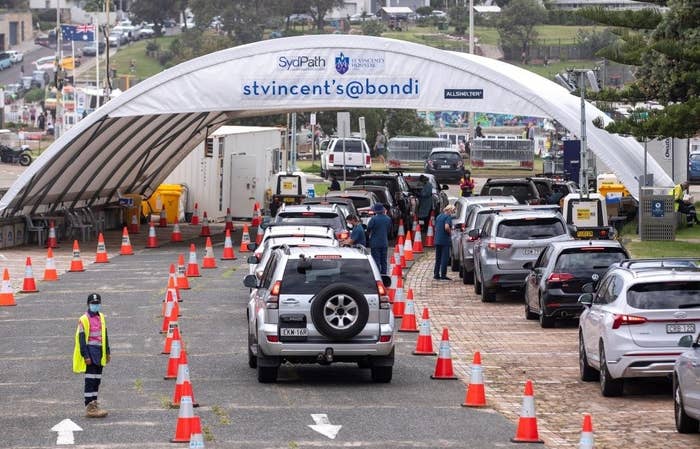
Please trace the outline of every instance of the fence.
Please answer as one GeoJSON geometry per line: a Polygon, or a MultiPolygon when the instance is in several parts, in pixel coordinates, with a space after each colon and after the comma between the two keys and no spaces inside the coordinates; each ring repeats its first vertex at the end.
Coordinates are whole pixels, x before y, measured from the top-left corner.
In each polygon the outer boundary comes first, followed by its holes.
{"type": "Polygon", "coordinates": [[[477,138],[472,140],[470,144],[470,154],[471,166],[474,168],[514,168],[530,170],[534,170],[534,142],[528,139],[524,139],[507,136],[496,136],[498,137],[477,138]]]}
{"type": "Polygon", "coordinates": [[[419,168],[422,170],[425,162],[433,148],[451,148],[450,141],[446,139],[422,137],[395,137],[388,140],[387,149],[386,162],[389,169],[400,169],[419,168]]]}

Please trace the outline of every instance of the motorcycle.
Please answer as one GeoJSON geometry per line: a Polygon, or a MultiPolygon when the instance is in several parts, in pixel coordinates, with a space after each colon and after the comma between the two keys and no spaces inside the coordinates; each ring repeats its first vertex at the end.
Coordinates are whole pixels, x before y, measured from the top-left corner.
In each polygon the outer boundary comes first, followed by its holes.
{"type": "Polygon", "coordinates": [[[22,145],[20,149],[16,149],[0,144],[0,162],[14,164],[18,163],[22,166],[29,166],[33,161],[29,147],[26,145],[22,145]]]}

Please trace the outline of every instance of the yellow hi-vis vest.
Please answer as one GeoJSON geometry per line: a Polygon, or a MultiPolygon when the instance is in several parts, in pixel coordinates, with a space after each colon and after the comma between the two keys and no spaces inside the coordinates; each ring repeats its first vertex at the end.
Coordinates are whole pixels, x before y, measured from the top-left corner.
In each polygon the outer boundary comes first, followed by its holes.
{"type": "MultiPolygon", "coordinates": [[[[79,333],[80,327],[76,327],[75,342],[73,358],[73,369],[74,373],[82,373],[86,372],[86,364],[84,359],[80,352],[79,333]]],[[[106,343],[106,325],[104,315],[100,312],[98,312],[100,318],[101,326],[102,352],[100,365],[104,366],[107,364],[106,343]]],[[[85,313],[79,319],[86,336],[86,344],[90,331],[90,326],[89,319],[85,313]]]]}
{"type": "Polygon", "coordinates": [[[673,197],[674,203],[674,211],[678,212],[680,204],[678,203],[682,200],[684,193],[681,184],[677,184],[670,192],[670,193],[673,197]]]}

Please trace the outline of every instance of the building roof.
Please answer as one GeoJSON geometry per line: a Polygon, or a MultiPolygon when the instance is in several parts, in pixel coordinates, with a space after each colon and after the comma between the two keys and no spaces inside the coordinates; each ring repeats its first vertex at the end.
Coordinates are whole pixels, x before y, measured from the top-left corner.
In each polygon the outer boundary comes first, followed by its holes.
{"type": "Polygon", "coordinates": [[[496,13],[501,11],[500,7],[496,5],[489,6],[481,5],[474,5],[474,10],[480,13],[496,13]]]}
{"type": "Polygon", "coordinates": [[[379,11],[383,11],[388,14],[412,14],[415,12],[409,7],[382,7],[379,11]]]}

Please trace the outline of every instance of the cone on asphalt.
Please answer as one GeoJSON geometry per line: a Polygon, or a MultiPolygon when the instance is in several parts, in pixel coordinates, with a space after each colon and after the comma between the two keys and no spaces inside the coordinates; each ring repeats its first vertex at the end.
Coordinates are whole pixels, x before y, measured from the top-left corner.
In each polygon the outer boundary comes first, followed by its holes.
{"type": "Polygon", "coordinates": [[[96,257],[94,263],[108,263],[109,261],[106,249],[104,238],[102,233],[98,233],[98,242],[97,246],[96,257]]]}
{"type": "Polygon", "coordinates": [[[199,407],[199,406],[194,397],[192,385],[190,380],[188,364],[186,363],[178,363],[178,369],[171,407],[178,408],[180,405],[181,398],[185,396],[191,396],[193,403],[193,407],[199,407]]]}
{"type": "Polygon", "coordinates": [[[222,260],[235,260],[236,256],[233,247],[231,236],[231,230],[226,228],[225,233],[225,237],[223,253],[221,259],[222,260]]]}
{"type": "Polygon", "coordinates": [[[461,405],[464,407],[481,407],[486,406],[486,402],[484,385],[483,372],[481,361],[480,352],[476,351],[474,355],[471,367],[470,383],[468,384],[464,403],[461,405]]]}
{"type": "Polygon", "coordinates": [[[159,227],[167,227],[167,217],[165,208],[163,208],[160,210],[159,217],[159,227]]]}
{"type": "Polygon", "coordinates": [[[419,332],[417,325],[416,317],[415,312],[415,305],[413,299],[407,299],[402,319],[401,325],[398,331],[401,332],[419,332]]]}
{"type": "Polygon", "coordinates": [[[199,268],[197,260],[195,245],[191,244],[190,246],[188,263],[186,271],[186,277],[200,277],[199,268]]]}
{"type": "Polygon", "coordinates": [[[168,290],[166,294],[167,299],[164,303],[165,309],[163,315],[163,319],[160,334],[167,334],[170,323],[178,320],[179,312],[179,304],[172,294],[172,290],[168,290]]]}
{"type": "Polygon", "coordinates": [[[170,354],[172,347],[172,342],[176,340],[180,341],[179,325],[179,321],[171,321],[169,324],[168,331],[166,335],[166,339],[164,344],[164,348],[161,354],[170,354]]]}
{"type": "Polygon", "coordinates": [[[230,208],[227,208],[225,219],[225,226],[224,230],[233,231],[233,225],[230,208]]]}
{"type": "Polygon", "coordinates": [[[263,226],[258,226],[257,229],[255,242],[257,246],[259,246],[263,239],[264,235],[264,231],[262,227],[263,226]]]}
{"type": "Polygon", "coordinates": [[[14,294],[11,283],[8,269],[6,267],[3,272],[3,276],[2,281],[0,288],[0,306],[15,306],[16,304],[14,297],[14,294]]]}
{"type": "Polygon", "coordinates": [[[432,213],[431,213],[426,233],[426,238],[425,247],[434,247],[434,224],[433,217],[432,213]]]}
{"type": "Polygon", "coordinates": [[[85,271],[83,263],[81,257],[79,245],[78,240],[74,240],[73,244],[72,257],[70,267],[68,271],[71,272],[81,272],[85,271]]]}
{"type": "Polygon", "coordinates": [[[418,254],[423,253],[424,250],[422,242],[421,229],[420,223],[416,222],[416,231],[414,235],[413,247],[412,250],[414,254],[418,254]]]}
{"type": "Polygon", "coordinates": [[[120,251],[120,255],[132,255],[134,254],[132,246],[130,240],[129,232],[126,226],[123,229],[121,243],[120,251]]]}
{"type": "Polygon", "coordinates": [[[53,254],[53,250],[50,246],[47,251],[47,256],[44,274],[43,281],[58,281],[58,275],[53,254]]]}
{"type": "Polygon", "coordinates": [[[397,237],[400,236],[405,236],[405,231],[403,219],[404,218],[400,218],[399,223],[399,225],[397,233],[397,237]]]}
{"type": "Polygon", "coordinates": [[[182,242],[183,240],[181,230],[178,222],[177,220],[174,224],[171,235],[170,241],[173,242],[182,242]]]}
{"type": "Polygon", "coordinates": [[[177,276],[176,271],[175,264],[171,264],[170,266],[168,280],[167,288],[173,291],[175,296],[176,300],[181,302],[182,300],[180,290],[177,285],[177,276]]]}
{"type": "Polygon", "coordinates": [[[182,343],[182,340],[173,340],[172,343],[167,366],[166,373],[163,379],[175,379],[177,376],[177,368],[179,364],[180,355],[182,343]]]}
{"type": "Polygon", "coordinates": [[[451,356],[451,351],[449,341],[449,334],[447,328],[443,328],[442,338],[440,343],[437,361],[434,373],[431,377],[433,379],[445,379],[449,380],[458,378],[454,374],[451,356]]]}
{"type": "Polygon", "coordinates": [[[411,230],[413,234],[414,235],[415,235],[418,224],[419,224],[417,215],[415,214],[414,213],[413,218],[411,230]]]}
{"type": "Polygon", "coordinates": [[[528,379],[526,382],[525,386],[521,412],[515,436],[511,440],[511,442],[522,443],[545,443],[539,438],[538,429],[535,408],[533,386],[532,385],[532,381],[528,379]]]}
{"type": "Polygon", "coordinates": [[[239,252],[249,252],[248,244],[251,244],[249,229],[247,224],[244,224],[243,230],[239,252]]]}
{"type": "Polygon", "coordinates": [[[212,243],[210,237],[207,237],[205,247],[205,254],[203,258],[202,267],[204,269],[212,269],[217,268],[216,264],[216,260],[214,256],[212,243]]]}
{"type": "Polygon", "coordinates": [[[394,263],[399,266],[401,266],[400,251],[400,245],[397,243],[394,248],[393,256],[394,258],[394,263]]]}
{"type": "Polygon", "coordinates": [[[174,443],[187,443],[191,442],[191,436],[201,434],[201,423],[200,418],[194,415],[193,408],[193,399],[189,396],[183,396],[180,401],[180,405],[176,427],[175,434],[173,438],[170,441],[174,443]]]}
{"type": "Polygon", "coordinates": [[[387,290],[389,299],[392,304],[393,304],[395,300],[395,296],[396,288],[398,282],[397,267],[392,258],[392,261],[390,265],[391,281],[390,285],[387,290]]]}
{"type": "Polygon", "coordinates": [[[403,278],[399,276],[397,280],[397,284],[394,297],[394,301],[392,307],[392,312],[396,318],[402,318],[404,315],[406,306],[404,292],[403,278]]]}
{"type": "Polygon", "coordinates": [[[132,234],[138,234],[139,232],[139,224],[138,219],[136,214],[134,214],[131,219],[131,223],[129,225],[129,232],[132,234]]]}
{"type": "Polygon", "coordinates": [[[178,257],[177,274],[177,280],[176,284],[179,290],[189,290],[190,288],[188,279],[186,275],[186,269],[184,261],[184,255],[180,254],[178,257]]]}
{"type": "Polygon", "coordinates": [[[422,317],[420,326],[420,330],[415,349],[413,352],[414,355],[436,355],[433,345],[430,322],[429,312],[428,308],[423,308],[422,317]]]}
{"type": "Polygon", "coordinates": [[[580,435],[579,449],[594,449],[594,438],[592,424],[592,419],[590,414],[585,413],[583,419],[581,437],[580,435]]]}
{"type": "Polygon", "coordinates": [[[32,266],[31,257],[27,257],[25,264],[25,271],[21,293],[34,293],[39,291],[36,286],[36,282],[33,273],[32,266]]]}
{"type": "Polygon", "coordinates": [[[253,227],[257,227],[261,225],[262,224],[262,220],[259,201],[258,203],[257,200],[254,204],[253,212],[253,216],[251,222],[251,226],[253,227]]]}
{"type": "Polygon", "coordinates": [[[58,248],[58,244],[56,234],[54,222],[55,221],[51,220],[49,222],[49,231],[48,236],[45,247],[50,248],[58,248]]]}
{"type": "Polygon", "coordinates": [[[158,243],[156,231],[153,223],[151,222],[149,225],[148,237],[147,238],[146,248],[158,248],[158,243]]]}
{"type": "Polygon", "coordinates": [[[203,213],[203,221],[201,229],[199,236],[202,237],[207,237],[211,236],[211,232],[208,218],[207,213],[205,210],[203,213]]]}
{"type": "Polygon", "coordinates": [[[404,257],[407,262],[409,261],[413,261],[414,260],[413,255],[413,245],[411,237],[411,231],[408,231],[406,235],[404,246],[404,257]]]}
{"type": "Polygon", "coordinates": [[[198,204],[199,203],[195,202],[193,214],[191,218],[190,224],[193,225],[199,225],[198,205],[198,204]]]}

